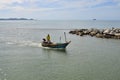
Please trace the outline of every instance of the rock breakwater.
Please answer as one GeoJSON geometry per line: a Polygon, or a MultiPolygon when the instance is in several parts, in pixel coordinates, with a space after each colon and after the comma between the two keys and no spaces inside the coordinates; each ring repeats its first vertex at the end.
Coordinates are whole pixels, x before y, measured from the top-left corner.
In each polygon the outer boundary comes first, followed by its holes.
{"type": "Polygon", "coordinates": [[[104,29],[98,29],[92,28],[90,29],[77,29],[69,31],[70,34],[75,34],[79,36],[81,36],[88,35],[92,37],[103,38],[116,39],[120,39],[120,28],[104,29]]]}

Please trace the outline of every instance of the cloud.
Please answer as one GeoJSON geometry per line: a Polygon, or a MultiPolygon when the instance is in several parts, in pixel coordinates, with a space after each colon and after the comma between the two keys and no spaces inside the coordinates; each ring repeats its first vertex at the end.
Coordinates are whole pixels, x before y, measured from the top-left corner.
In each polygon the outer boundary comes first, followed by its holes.
{"type": "MultiPolygon", "coordinates": [[[[92,8],[96,6],[98,7],[97,5],[99,5],[99,7],[101,7],[101,4],[104,4],[104,3],[111,2],[112,3],[112,2],[116,2],[117,4],[120,4],[120,0],[2,0],[2,1],[0,1],[0,9],[8,9],[9,8],[9,9],[13,9],[14,10],[14,9],[18,11],[18,10],[22,10],[23,9],[24,10],[24,9],[29,9],[30,10],[30,9],[33,10],[34,8],[35,10],[42,10],[42,11],[46,11],[46,10],[53,10],[54,9],[54,10],[57,10],[57,9],[60,10],[60,9],[81,8],[83,9],[83,8],[90,8],[91,6],[92,8]],[[17,10],[17,8],[19,9],[17,10]],[[16,7],[16,8],[15,8],[16,7]],[[44,10],[43,10],[44,9],[44,10]]],[[[105,5],[104,5],[105,6],[105,5]]]]}
{"type": "MultiPolygon", "coordinates": [[[[44,17],[49,18],[51,18],[51,15],[53,15],[57,18],[76,18],[84,16],[83,18],[87,16],[88,13],[89,16],[87,17],[91,16],[95,16],[93,15],[98,13],[96,13],[96,11],[100,11],[100,13],[103,9],[105,13],[107,11],[108,11],[109,8],[109,12],[113,12],[113,10],[117,10],[115,11],[119,12],[119,9],[116,8],[120,8],[120,0],[1,0],[0,3],[0,11],[7,11],[6,14],[12,15],[14,13],[19,16],[21,15],[22,16],[31,16],[46,18],[44,17]],[[91,14],[93,13],[94,11],[94,14],[91,14]],[[10,12],[12,13],[9,13],[10,12]],[[84,15],[85,14],[87,15],[84,15]]],[[[1,16],[4,15],[3,13],[1,16]]]]}
{"type": "Polygon", "coordinates": [[[120,8],[120,0],[114,0],[112,1],[116,2],[117,6],[119,6],[120,8]]]}
{"type": "Polygon", "coordinates": [[[0,9],[5,9],[9,7],[8,5],[12,4],[16,2],[17,3],[23,3],[25,1],[23,0],[1,0],[0,3],[0,9]]]}

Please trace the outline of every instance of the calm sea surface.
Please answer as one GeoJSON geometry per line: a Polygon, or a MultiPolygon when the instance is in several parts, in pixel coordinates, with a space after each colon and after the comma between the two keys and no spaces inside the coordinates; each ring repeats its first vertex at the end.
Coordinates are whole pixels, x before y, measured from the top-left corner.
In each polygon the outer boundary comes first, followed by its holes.
{"type": "Polygon", "coordinates": [[[120,21],[67,21],[41,21],[35,20],[37,21],[0,21],[0,80],[120,80],[120,40],[110,39],[103,39],[86,36],[82,37],[71,35],[67,32],[72,29],[87,28],[110,28],[115,27],[120,28],[120,21]],[[66,32],[67,38],[67,40],[71,40],[72,42],[70,43],[65,51],[55,50],[49,49],[45,49],[41,47],[40,43],[45,36],[49,33],[51,36],[51,40],[55,42],[60,42],[64,42],[64,32],[66,32]],[[60,41],[60,37],[63,39],[60,41]]]}

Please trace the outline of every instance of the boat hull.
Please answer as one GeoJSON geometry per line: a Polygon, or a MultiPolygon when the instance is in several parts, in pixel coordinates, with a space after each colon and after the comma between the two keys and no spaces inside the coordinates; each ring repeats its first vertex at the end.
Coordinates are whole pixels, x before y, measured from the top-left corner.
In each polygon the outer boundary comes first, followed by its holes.
{"type": "Polygon", "coordinates": [[[65,49],[70,42],[71,41],[64,43],[42,43],[42,46],[45,47],[52,48],[61,49],[65,49]]]}

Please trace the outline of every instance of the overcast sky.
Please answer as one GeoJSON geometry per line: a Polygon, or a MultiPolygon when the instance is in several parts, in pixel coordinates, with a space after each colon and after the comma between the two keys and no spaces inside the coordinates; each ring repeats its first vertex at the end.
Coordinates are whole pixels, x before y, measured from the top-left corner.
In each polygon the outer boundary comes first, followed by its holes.
{"type": "Polygon", "coordinates": [[[43,20],[43,19],[46,20],[89,20],[95,18],[99,20],[120,20],[120,0],[0,0],[0,18],[7,18],[11,17],[13,18],[15,17],[20,18],[18,17],[33,18],[43,20]]]}

